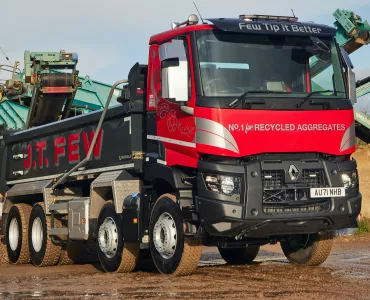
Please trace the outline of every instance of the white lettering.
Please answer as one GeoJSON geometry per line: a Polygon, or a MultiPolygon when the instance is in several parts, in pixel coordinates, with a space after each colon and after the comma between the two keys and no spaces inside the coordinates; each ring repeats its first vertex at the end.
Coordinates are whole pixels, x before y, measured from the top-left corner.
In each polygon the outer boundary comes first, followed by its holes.
{"type": "Polygon", "coordinates": [[[289,32],[290,31],[287,24],[283,24],[285,25],[282,25],[284,31],[288,31],[289,32]]]}
{"type": "Polygon", "coordinates": [[[257,30],[262,30],[261,25],[259,24],[252,24],[252,29],[257,30]]]}
{"type": "Polygon", "coordinates": [[[267,132],[274,131],[279,132],[300,131],[304,132],[305,131],[345,131],[346,129],[345,124],[315,124],[311,123],[305,124],[299,123],[301,124],[292,124],[268,123],[264,124],[263,122],[258,124],[251,125],[247,124],[228,124],[229,131],[240,131],[246,133],[250,131],[257,131],[261,132],[263,131],[267,132]]]}
{"type": "Polygon", "coordinates": [[[292,31],[294,32],[307,33],[311,33],[320,34],[322,30],[321,28],[317,28],[309,26],[290,25],[286,24],[276,24],[264,23],[260,24],[252,23],[239,23],[239,26],[240,30],[252,30],[259,31],[264,30],[269,31],[273,31],[276,33],[280,31],[288,32],[292,31]]]}
{"type": "Polygon", "coordinates": [[[298,32],[299,31],[299,27],[296,25],[291,25],[292,31],[294,32],[298,32]]]}

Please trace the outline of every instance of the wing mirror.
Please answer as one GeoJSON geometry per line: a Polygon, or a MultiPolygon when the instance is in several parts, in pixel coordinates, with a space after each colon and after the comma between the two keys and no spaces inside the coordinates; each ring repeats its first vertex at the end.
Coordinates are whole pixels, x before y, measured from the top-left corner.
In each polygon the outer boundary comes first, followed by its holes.
{"type": "Polygon", "coordinates": [[[178,102],[185,102],[189,100],[188,69],[188,62],[185,50],[184,43],[182,40],[172,40],[171,42],[167,43],[160,46],[161,74],[162,97],[168,99],[178,102]]]}
{"type": "Polygon", "coordinates": [[[346,67],[346,76],[347,86],[349,98],[351,101],[353,105],[357,102],[356,89],[356,81],[355,74],[352,69],[354,67],[347,52],[342,48],[341,49],[341,53],[345,63],[346,67]]]}

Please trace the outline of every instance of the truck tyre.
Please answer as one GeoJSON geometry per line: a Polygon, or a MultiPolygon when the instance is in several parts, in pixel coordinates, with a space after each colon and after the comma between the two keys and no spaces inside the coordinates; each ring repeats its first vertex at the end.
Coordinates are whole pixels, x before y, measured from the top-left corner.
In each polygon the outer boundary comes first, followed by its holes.
{"type": "Polygon", "coordinates": [[[326,232],[321,235],[317,234],[307,235],[292,236],[285,240],[280,242],[282,250],[287,258],[291,263],[309,266],[317,266],[323,263],[327,259],[330,254],[332,247],[334,235],[333,232],[326,232]]]}
{"type": "Polygon", "coordinates": [[[163,194],[156,202],[152,210],[150,221],[150,248],[153,260],[156,267],[160,273],[169,274],[176,276],[182,276],[189,275],[195,272],[199,262],[202,250],[202,246],[201,241],[193,238],[185,238],[184,233],[183,222],[181,212],[179,207],[176,203],[176,197],[171,194],[163,194]]]}
{"type": "Polygon", "coordinates": [[[97,249],[99,260],[104,270],[107,272],[128,273],[133,271],[136,265],[139,255],[140,248],[138,243],[124,243],[120,226],[121,222],[121,216],[115,212],[114,205],[110,202],[104,205],[99,215],[98,222],[98,229],[97,238],[98,242],[97,249]]]}
{"type": "Polygon", "coordinates": [[[7,221],[6,230],[6,244],[8,256],[10,263],[15,264],[22,264],[29,263],[30,259],[29,247],[28,230],[29,221],[31,209],[32,207],[26,204],[20,203],[12,206],[9,212],[7,221]]]}
{"type": "Polygon", "coordinates": [[[75,263],[79,258],[82,251],[83,243],[83,241],[68,241],[62,248],[60,258],[58,264],[59,265],[71,265],[75,263]]]}
{"type": "Polygon", "coordinates": [[[258,254],[260,247],[260,246],[253,245],[251,246],[235,248],[224,248],[218,247],[219,252],[222,258],[229,264],[237,265],[240,264],[245,264],[252,263],[258,254]]]}
{"type": "MultiPolygon", "coordinates": [[[[70,240],[66,242],[68,243],[63,244],[61,248],[61,252],[60,257],[58,264],[59,265],[71,265],[75,263],[79,258],[81,254],[83,246],[84,246],[84,241],[70,241],[70,240]]],[[[60,228],[67,227],[68,229],[68,218],[67,216],[63,216],[62,218],[55,219],[55,226],[60,228]]],[[[68,236],[60,236],[60,239],[66,240],[68,236]]]]}
{"type": "Polygon", "coordinates": [[[153,261],[153,259],[149,248],[147,249],[141,249],[140,252],[138,261],[137,266],[136,265],[137,270],[150,271],[155,271],[156,269],[156,267],[153,261]]]}
{"type": "Polygon", "coordinates": [[[9,264],[9,260],[7,250],[5,238],[4,236],[0,236],[0,265],[2,265],[9,264]]]}
{"type": "Polygon", "coordinates": [[[51,227],[51,217],[45,214],[44,205],[43,203],[38,203],[33,206],[31,214],[29,221],[29,231],[28,233],[30,254],[32,263],[36,266],[42,267],[47,266],[52,266],[57,264],[59,260],[61,252],[61,246],[54,244],[49,235],[49,231],[51,227]]]}

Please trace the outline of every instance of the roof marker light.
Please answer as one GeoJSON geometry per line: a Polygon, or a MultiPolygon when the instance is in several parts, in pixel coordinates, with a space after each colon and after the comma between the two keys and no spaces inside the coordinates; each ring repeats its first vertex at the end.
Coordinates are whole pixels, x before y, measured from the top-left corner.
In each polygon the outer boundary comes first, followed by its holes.
{"type": "Polygon", "coordinates": [[[297,17],[287,16],[283,16],[265,15],[258,15],[252,14],[254,15],[240,15],[239,18],[246,22],[257,21],[276,21],[297,22],[298,20],[298,18],[297,17]]]}

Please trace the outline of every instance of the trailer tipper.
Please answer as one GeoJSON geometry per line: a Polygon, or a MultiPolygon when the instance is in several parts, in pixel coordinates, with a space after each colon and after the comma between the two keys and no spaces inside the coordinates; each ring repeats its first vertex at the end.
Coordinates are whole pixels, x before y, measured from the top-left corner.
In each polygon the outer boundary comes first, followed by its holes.
{"type": "Polygon", "coordinates": [[[31,262],[38,267],[73,261],[70,253],[78,249],[78,241],[95,240],[100,261],[104,270],[110,272],[128,272],[134,269],[141,249],[150,249],[154,263],[161,273],[184,275],[194,272],[200,259],[201,245],[216,245],[227,263],[247,263],[254,260],[262,244],[280,242],[284,253],[291,262],[306,265],[320,265],[330,253],[334,230],[356,226],[356,220],[361,208],[356,161],[350,158],[355,149],[354,107],[356,86],[348,54],[336,44],[334,28],[311,23],[301,23],[291,17],[244,15],[234,19],[210,19],[199,24],[196,16],[192,14],[184,24],[174,23],[172,30],[150,37],[148,65],[134,64],[127,79],[116,84],[126,83],[118,100],[122,104],[108,109],[109,99],[104,110],[26,130],[3,135],[1,146],[1,191],[5,196],[2,215],[2,227],[10,263],[17,264],[31,262]]]}

